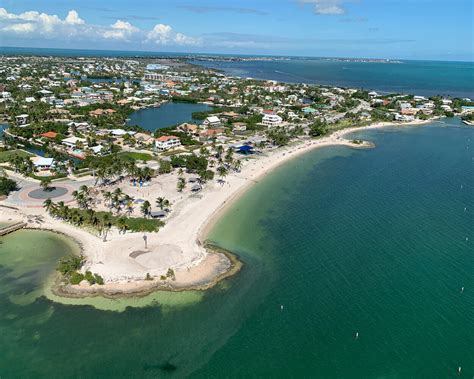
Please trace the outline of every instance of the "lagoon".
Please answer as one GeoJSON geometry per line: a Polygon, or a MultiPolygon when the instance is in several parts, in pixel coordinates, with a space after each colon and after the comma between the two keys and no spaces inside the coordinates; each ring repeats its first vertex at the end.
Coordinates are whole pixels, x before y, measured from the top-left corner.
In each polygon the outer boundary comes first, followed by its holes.
{"type": "Polygon", "coordinates": [[[187,122],[200,123],[200,121],[192,118],[192,112],[207,111],[213,108],[205,104],[197,103],[170,102],[162,104],[160,107],[155,107],[143,109],[133,112],[129,117],[129,121],[127,121],[127,125],[132,126],[138,125],[140,127],[148,131],[153,132],[157,129],[166,128],[182,123],[187,122]]]}

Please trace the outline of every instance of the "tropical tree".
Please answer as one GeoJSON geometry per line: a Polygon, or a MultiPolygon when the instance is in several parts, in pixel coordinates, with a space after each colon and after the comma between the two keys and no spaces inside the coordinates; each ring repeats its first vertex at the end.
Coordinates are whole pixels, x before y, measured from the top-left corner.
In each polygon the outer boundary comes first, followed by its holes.
{"type": "Polygon", "coordinates": [[[149,201],[147,200],[145,200],[142,204],[140,209],[142,214],[146,217],[150,214],[151,209],[151,205],[149,201]]]}
{"type": "Polygon", "coordinates": [[[51,186],[50,188],[51,182],[51,178],[48,177],[46,178],[41,179],[40,185],[43,190],[43,191],[47,191],[51,190],[51,186]]]}
{"type": "Polygon", "coordinates": [[[180,177],[179,179],[178,177],[177,188],[178,192],[182,192],[186,186],[186,181],[185,179],[180,177]]]}
{"type": "Polygon", "coordinates": [[[163,197],[158,197],[156,200],[156,205],[162,210],[170,206],[170,201],[163,197]]]}

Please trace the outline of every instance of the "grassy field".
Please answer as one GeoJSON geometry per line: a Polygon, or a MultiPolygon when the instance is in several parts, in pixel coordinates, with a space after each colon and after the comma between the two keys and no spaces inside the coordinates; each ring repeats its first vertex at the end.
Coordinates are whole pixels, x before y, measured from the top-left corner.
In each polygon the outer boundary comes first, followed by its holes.
{"type": "Polygon", "coordinates": [[[32,156],[34,155],[30,153],[23,150],[19,150],[0,151],[0,163],[4,163],[10,161],[13,157],[18,156],[27,157],[32,156]]]}
{"type": "Polygon", "coordinates": [[[135,152],[121,152],[117,154],[119,155],[118,156],[126,159],[130,159],[144,161],[148,161],[153,159],[153,157],[151,154],[135,152]]]}

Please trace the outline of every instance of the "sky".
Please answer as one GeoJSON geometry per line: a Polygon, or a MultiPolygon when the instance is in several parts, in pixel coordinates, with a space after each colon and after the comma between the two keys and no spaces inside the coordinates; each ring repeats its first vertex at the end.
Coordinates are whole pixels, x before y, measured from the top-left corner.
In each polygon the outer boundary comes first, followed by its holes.
{"type": "Polygon", "coordinates": [[[93,49],[168,52],[335,57],[348,57],[474,61],[474,0],[197,0],[191,1],[179,0],[0,0],[0,46],[93,49]]]}

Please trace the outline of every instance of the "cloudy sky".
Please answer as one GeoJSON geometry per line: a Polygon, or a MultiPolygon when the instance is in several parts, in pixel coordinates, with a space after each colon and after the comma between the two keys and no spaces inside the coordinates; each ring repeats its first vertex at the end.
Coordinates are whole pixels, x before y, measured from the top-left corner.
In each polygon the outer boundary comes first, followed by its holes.
{"type": "Polygon", "coordinates": [[[454,60],[474,60],[473,46],[474,42],[474,0],[221,0],[183,1],[179,0],[79,0],[0,0],[0,46],[103,49],[143,51],[219,53],[388,58],[454,60]]]}

